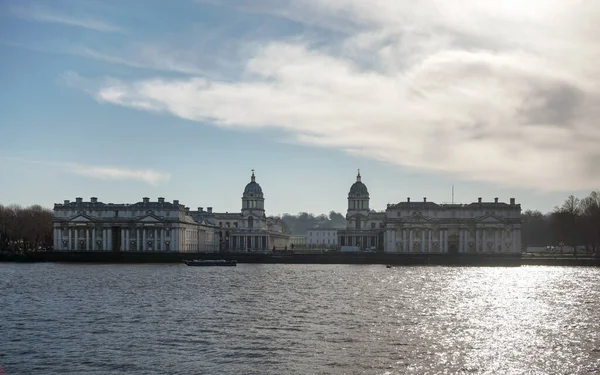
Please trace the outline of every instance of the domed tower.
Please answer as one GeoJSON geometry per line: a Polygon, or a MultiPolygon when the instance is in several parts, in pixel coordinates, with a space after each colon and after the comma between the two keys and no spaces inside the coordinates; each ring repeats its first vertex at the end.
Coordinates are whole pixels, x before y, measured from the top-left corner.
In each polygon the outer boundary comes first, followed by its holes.
{"type": "Polygon", "coordinates": [[[245,215],[253,214],[260,217],[264,216],[265,212],[264,207],[264,198],[261,186],[255,181],[255,177],[254,170],[252,170],[251,181],[245,187],[242,199],[242,213],[245,217],[245,215]]]}
{"type": "Polygon", "coordinates": [[[361,229],[361,219],[366,219],[369,214],[369,195],[367,187],[361,180],[360,170],[358,170],[357,179],[355,183],[351,187],[348,196],[348,201],[347,220],[353,223],[352,228],[361,229]]]}

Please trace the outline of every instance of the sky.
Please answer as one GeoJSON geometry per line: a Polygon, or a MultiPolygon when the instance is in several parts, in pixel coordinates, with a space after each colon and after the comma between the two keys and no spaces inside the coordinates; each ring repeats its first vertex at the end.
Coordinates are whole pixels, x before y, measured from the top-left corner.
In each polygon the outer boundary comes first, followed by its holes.
{"type": "Polygon", "coordinates": [[[338,0],[334,2],[322,0],[170,0],[89,1],[83,0],[0,0],[0,204],[39,204],[49,207],[66,199],[97,197],[102,202],[128,203],[141,201],[141,197],[175,199],[192,208],[209,206],[220,212],[239,212],[243,190],[253,168],[265,194],[267,214],[346,212],[348,191],[360,168],[363,182],[369,187],[371,208],[378,210],[406,199],[451,202],[465,203],[514,198],[524,208],[549,212],[570,194],[582,197],[600,187],[600,69],[597,37],[600,33],[600,2],[593,0],[442,0],[338,0]]]}

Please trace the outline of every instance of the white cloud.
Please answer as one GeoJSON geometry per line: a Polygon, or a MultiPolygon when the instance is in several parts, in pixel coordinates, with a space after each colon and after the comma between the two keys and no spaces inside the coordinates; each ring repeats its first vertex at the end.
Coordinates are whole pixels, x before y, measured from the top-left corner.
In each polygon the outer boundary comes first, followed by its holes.
{"type": "Polygon", "coordinates": [[[134,169],[110,166],[95,166],[72,162],[43,161],[11,157],[0,157],[2,160],[30,164],[42,165],[48,167],[52,167],[65,172],[102,180],[126,180],[143,182],[155,186],[161,183],[170,181],[171,175],[168,173],[160,172],[150,169],[134,169]]]}
{"type": "Polygon", "coordinates": [[[600,130],[595,123],[600,111],[600,91],[594,83],[600,76],[596,35],[600,28],[592,15],[600,15],[600,3],[582,0],[533,2],[510,0],[501,3],[474,1],[425,1],[414,7],[412,1],[385,1],[347,0],[332,2],[305,0],[269,11],[299,21],[348,32],[343,39],[315,45],[274,40],[265,44],[246,62],[245,79],[234,83],[196,78],[182,79],[153,79],[131,82],[110,79],[91,86],[89,81],[76,83],[93,94],[98,101],[147,110],[167,112],[186,119],[213,123],[219,126],[254,128],[272,127],[286,129],[300,142],[321,147],[331,147],[402,166],[422,169],[511,186],[548,190],[595,188],[600,184],[599,150],[600,130]]]}
{"type": "Polygon", "coordinates": [[[122,32],[123,28],[104,21],[98,20],[83,16],[77,17],[62,14],[46,9],[32,6],[28,8],[14,8],[10,11],[15,15],[22,18],[29,19],[41,22],[53,23],[89,29],[104,32],[122,32]]]}
{"type": "Polygon", "coordinates": [[[93,178],[105,180],[131,180],[144,182],[156,186],[163,182],[167,182],[171,179],[171,174],[159,172],[151,169],[130,169],[114,167],[90,166],[72,163],[65,166],[65,170],[77,174],[93,178]]]}

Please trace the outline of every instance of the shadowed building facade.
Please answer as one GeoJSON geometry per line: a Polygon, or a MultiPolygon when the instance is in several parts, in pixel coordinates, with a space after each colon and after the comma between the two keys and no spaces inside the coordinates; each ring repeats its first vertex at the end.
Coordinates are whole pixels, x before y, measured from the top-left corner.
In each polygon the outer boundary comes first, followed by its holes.
{"type": "Polygon", "coordinates": [[[54,250],[59,251],[113,251],[136,252],[183,252],[216,251],[215,227],[196,222],[190,215],[188,210],[175,199],[172,203],[160,198],[155,202],[150,202],[150,198],[143,198],[142,202],[131,204],[117,204],[100,202],[93,196],[88,203],[77,197],[75,202],[65,201],[61,204],[54,204],[54,250]]]}
{"type": "Polygon", "coordinates": [[[198,222],[216,227],[216,234],[220,251],[253,251],[266,252],[274,248],[279,249],[289,248],[291,244],[289,235],[284,233],[281,223],[266,217],[264,205],[265,198],[261,187],[257,182],[253,169],[250,182],[245,186],[242,197],[242,207],[240,213],[214,213],[210,207],[206,212],[200,206],[197,211],[191,213],[192,217],[198,222]]]}

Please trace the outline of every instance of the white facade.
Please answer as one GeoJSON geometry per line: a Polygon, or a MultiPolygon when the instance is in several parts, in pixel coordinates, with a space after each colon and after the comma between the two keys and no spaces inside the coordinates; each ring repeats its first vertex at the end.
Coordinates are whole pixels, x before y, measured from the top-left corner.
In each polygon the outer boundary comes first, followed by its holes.
{"type": "Polygon", "coordinates": [[[369,194],[358,173],[357,180],[352,186],[348,195],[347,228],[338,234],[340,247],[355,247],[361,250],[373,249],[393,253],[521,253],[521,205],[515,203],[515,199],[511,198],[509,203],[499,202],[498,197],[491,202],[485,202],[479,197],[477,202],[466,204],[439,204],[428,202],[426,198],[419,202],[411,202],[409,197],[405,202],[388,205],[385,212],[369,211],[369,194]]]}
{"type": "Polygon", "coordinates": [[[496,198],[491,202],[483,202],[480,197],[477,202],[466,204],[436,204],[425,199],[421,202],[402,202],[395,205],[389,205],[386,214],[385,252],[420,253],[521,253],[521,208],[512,197],[509,204],[501,202],[496,198]]]}
{"type": "Polygon", "coordinates": [[[150,202],[149,198],[143,198],[143,201],[133,204],[118,204],[98,202],[94,196],[89,202],[83,202],[82,198],[76,198],[75,203],[65,200],[63,204],[54,204],[54,251],[111,251],[134,252],[185,252],[216,251],[216,245],[214,228],[194,221],[186,212],[185,207],[176,200],[171,203],[159,197],[157,202],[150,202]]]}
{"type": "Polygon", "coordinates": [[[327,247],[332,247],[338,245],[338,241],[337,237],[338,229],[330,228],[315,228],[307,230],[306,240],[306,244],[310,246],[319,245],[327,247]]]}

